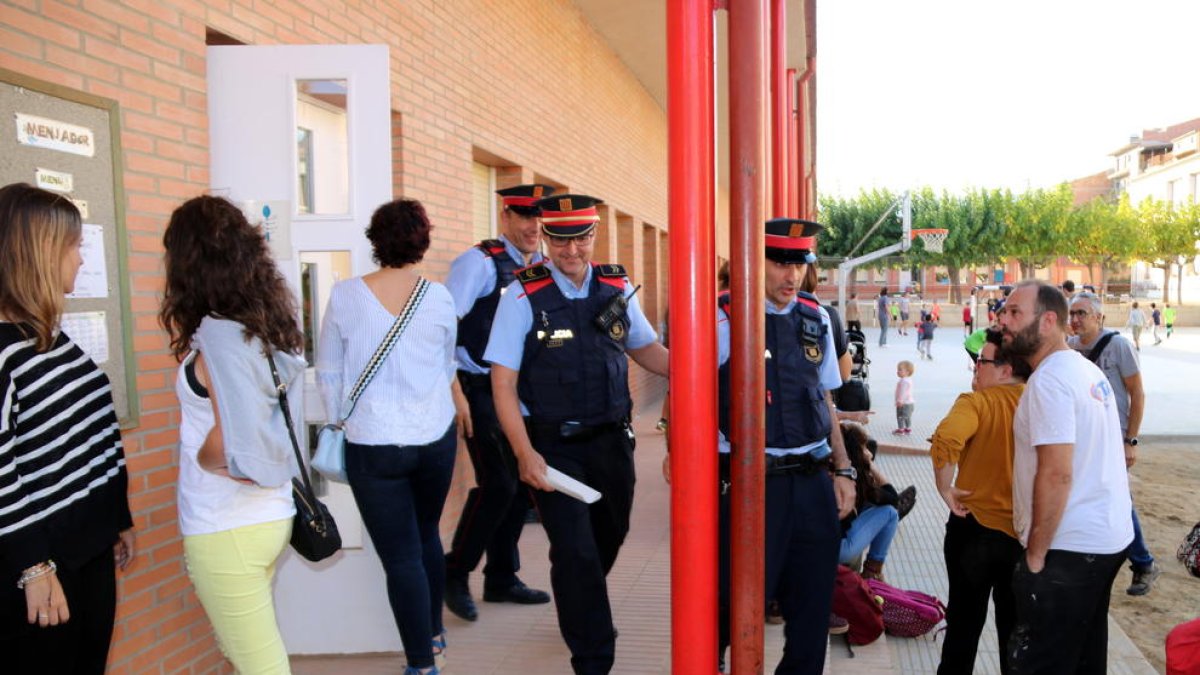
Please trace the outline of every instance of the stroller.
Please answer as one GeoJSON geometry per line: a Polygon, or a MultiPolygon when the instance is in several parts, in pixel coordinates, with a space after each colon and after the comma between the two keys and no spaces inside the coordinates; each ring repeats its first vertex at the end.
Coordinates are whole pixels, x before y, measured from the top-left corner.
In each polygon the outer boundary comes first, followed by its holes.
{"type": "Polygon", "coordinates": [[[866,381],[869,375],[870,360],[866,354],[866,339],[864,333],[859,330],[847,330],[846,334],[849,352],[852,362],[850,378],[836,392],[835,403],[840,410],[851,412],[856,411],[871,410],[869,388],[866,381]]]}
{"type": "Polygon", "coordinates": [[[870,361],[866,355],[866,341],[865,334],[859,330],[852,329],[846,331],[846,336],[848,344],[848,349],[852,359],[851,377],[865,380],[868,378],[870,361]]]}

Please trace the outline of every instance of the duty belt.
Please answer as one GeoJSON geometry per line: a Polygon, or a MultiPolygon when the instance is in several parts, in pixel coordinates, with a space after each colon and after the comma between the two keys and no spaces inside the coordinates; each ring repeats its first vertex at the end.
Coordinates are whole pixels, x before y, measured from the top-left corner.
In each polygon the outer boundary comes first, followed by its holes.
{"type": "Polygon", "coordinates": [[[491,391],[491,380],[490,373],[471,373],[458,369],[457,374],[460,383],[465,392],[474,389],[479,389],[491,391]]]}
{"type": "MultiPolygon", "coordinates": [[[[811,475],[828,468],[828,459],[818,460],[813,458],[810,453],[802,454],[774,455],[766,455],[764,462],[767,476],[795,473],[806,475],[811,475]]],[[[719,478],[720,494],[727,494],[731,484],[730,453],[720,453],[719,458],[719,478]]]]}
{"type": "Polygon", "coordinates": [[[541,436],[550,435],[562,440],[581,441],[590,439],[603,433],[620,430],[629,430],[626,421],[619,421],[594,424],[586,424],[576,421],[548,422],[539,422],[531,420],[526,420],[526,425],[531,435],[537,435],[541,436]]]}

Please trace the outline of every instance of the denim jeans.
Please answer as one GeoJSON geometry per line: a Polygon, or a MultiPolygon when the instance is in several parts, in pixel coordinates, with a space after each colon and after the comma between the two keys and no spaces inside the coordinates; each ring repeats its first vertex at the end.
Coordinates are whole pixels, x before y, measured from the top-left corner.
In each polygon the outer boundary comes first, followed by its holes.
{"type": "Polygon", "coordinates": [[[1089,554],[1051,549],[1046,555],[1044,568],[1035,574],[1028,569],[1025,556],[1021,556],[1014,572],[1012,585],[1016,604],[1016,623],[1009,641],[1007,655],[1010,671],[1013,675],[1074,673],[1082,675],[1105,675],[1107,668],[1108,638],[1108,613],[1112,583],[1127,554],[1127,549],[1114,554],[1089,554]]]}
{"type": "Polygon", "coordinates": [[[1132,515],[1134,530],[1134,539],[1130,546],[1128,553],[1128,559],[1135,571],[1145,572],[1150,570],[1156,560],[1150,552],[1145,541],[1136,509],[1132,510],[1132,515]]]}
{"type": "Polygon", "coordinates": [[[885,561],[891,542],[897,530],[899,519],[897,509],[890,505],[873,505],[867,504],[853,521],[841,540],[839,554],[839,564],[848,564],[866,550],[868,559],[880,562],[885,561]]]}
{"type": "Polygon", "coordinates": [[[433,667],[432,638],[443,632],[442,608],[445,579],[444,554],[439,531],[439,522],[452,477],[457,445],[456,426],[452,424],[441,439],[421,446],[365,445],[346,443],[346,464],[348,479],[364,523],[384,568],[390,604],[410,666],[420,668],[433,667]]]}

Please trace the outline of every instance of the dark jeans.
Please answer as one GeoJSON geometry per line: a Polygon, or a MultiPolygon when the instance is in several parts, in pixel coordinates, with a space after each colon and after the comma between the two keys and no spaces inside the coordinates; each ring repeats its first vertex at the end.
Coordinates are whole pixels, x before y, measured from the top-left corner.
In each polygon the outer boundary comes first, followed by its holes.
{"type": "Polygon", "coordinates": [[[1102,675],[1106,674],[1108,643],[1108,613],[1112,583],[1127,553],[1126,549],[1114,554],[1088,554],[1051,549],[1047,554],[1044,567],[1037,575],[1030,572],[1022,554],[1013,575],[1013,588],[1016,605],[1016,624],[1008,645],[1009,672],[1018,675],[1034,674],[1063,675],[1070,673],[1102,675]]]}
{"type": "Polygon", "coordinates": [[[985,527],[969,515],[964,518],[951,514],[947,523],[944,544],[944,554],[949,584],[949,596],[946,619],[947,625],[938,675],[970,675],[974,670],[979,639],[987,617],[989,595],[994,603],[996,630],[999,645],[1001,673],[1008,673],[1008,665],[1004,657],[1015,620],[1015,603],[1012,587],[1013,570],[1025,552],[1019,541],[1003,532],[985,527]]]}
{"type": "Polygon", "coordinates": [[[847,320],[847,330],[853,330],[862,331],[862,325],[861,320],[847,320]]]}
{"type": "MultiPolygon", "coordinates": [[[[841,536],[832,482],[826,470],[811,474],[793,473],[770,475],[766,478],[765,514],[765,598],[778,599],[785,624],[785,643],[783,656],[775,671],[776,675],[819,674],[823,671],[828,640],[828,625],[841,536]]],[[[722,651],[730,642],[730,495],[724,494],[719,499],[719,646],[722,651]]]]}
{"type": "Polygon", "coordinates": [[[591,506],[559,492],[533,491],[550,546],[551,580],[560,631],[572,654],[572,668],[577,675],[603,675],[611,670],[615,656],[615,638],[606,580],[628,531],[636,478],[633,459],[634,442],[623,428],[616,428],[576,439],[560,439],[556,433],[531,431],[531,441],[550,466],[598,490],[603,496],[591,506]]]}
{"type": "Polygon", "coordinates": [[[113,629],[116,598],[115,570],[112,548],[107,548],[78,568],[59,567],[57,573],[67,600],[70,619],[64,624],[43,628],[27,622],[27,607],[24,593],[6,580],[4,591],[4,615],[0,623],[0,652],[3,656],[3,672],[63,675],[103,674],[105,670],[113,629]]]}
{"type": "Polygon", "coordinates": [[[879,340],[879,346],[883,346],[887,344],[888,317],[881,315],[878,317],[879,321],[881,334],[879,340]]]}
{"type": "Polygon", "coordinates": [[[439,532],[439,521],[451,481],[457,446],[456,427],[452,424],[441,439],[423,446],[365,445],[346,443],[346,470],[355,500],[373,544],[380,558],[386,575],[389,599],[409,665],[418,668],[433,667],[432,637],[442,633],[442,599],[445,581],[444,555],[439,532]]]}
{"type": "Polygon", "coordinates": [[[1155,561],[1146,544],[1136,509],[1135,507],[1132,512],[1132,517],[1134,529],[1134,538],[1128,550],[1128,559],[1134,571],[1146,572],[1151,569],[1155,561]]]}
{"type": "Polygon", "coordinates": [[[465,440],[475,473],[476,486],[469,491],[446,561],[446,573],[448,577],[464,579],[477,566],[486,549],[487,563],[484,569],[485,587],[506,590],[517,581],[516,573],[520,568],[517,543],[522,531],[529,506],[528,492],[520,482],[514,458],[497,420],[490,386],[478,378],[460,373],[459,379],[470,406],[474,436],[465,440]]]}

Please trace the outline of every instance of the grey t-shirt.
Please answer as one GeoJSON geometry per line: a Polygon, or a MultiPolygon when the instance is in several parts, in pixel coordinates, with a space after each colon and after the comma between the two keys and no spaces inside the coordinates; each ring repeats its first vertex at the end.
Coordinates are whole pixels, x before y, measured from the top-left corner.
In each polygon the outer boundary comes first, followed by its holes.
{"type": "MultiPolygon", "coordinates": [[[[1107,378],[1115,393],[1122,433],[1127,435],[1130,402],[1124,379],[1140,372],[1140,366],[1137,355],[1128,339],[1118,333],[1113,337],[1100,355],[1097,364],[1107,378]]],[[[1081,353],[1086,357],[1095,343],[1100,341],[1100,336],[1090,345],[1083,345],[1079,336],[1069,336],[1068,345],[1081,353]]]]}

